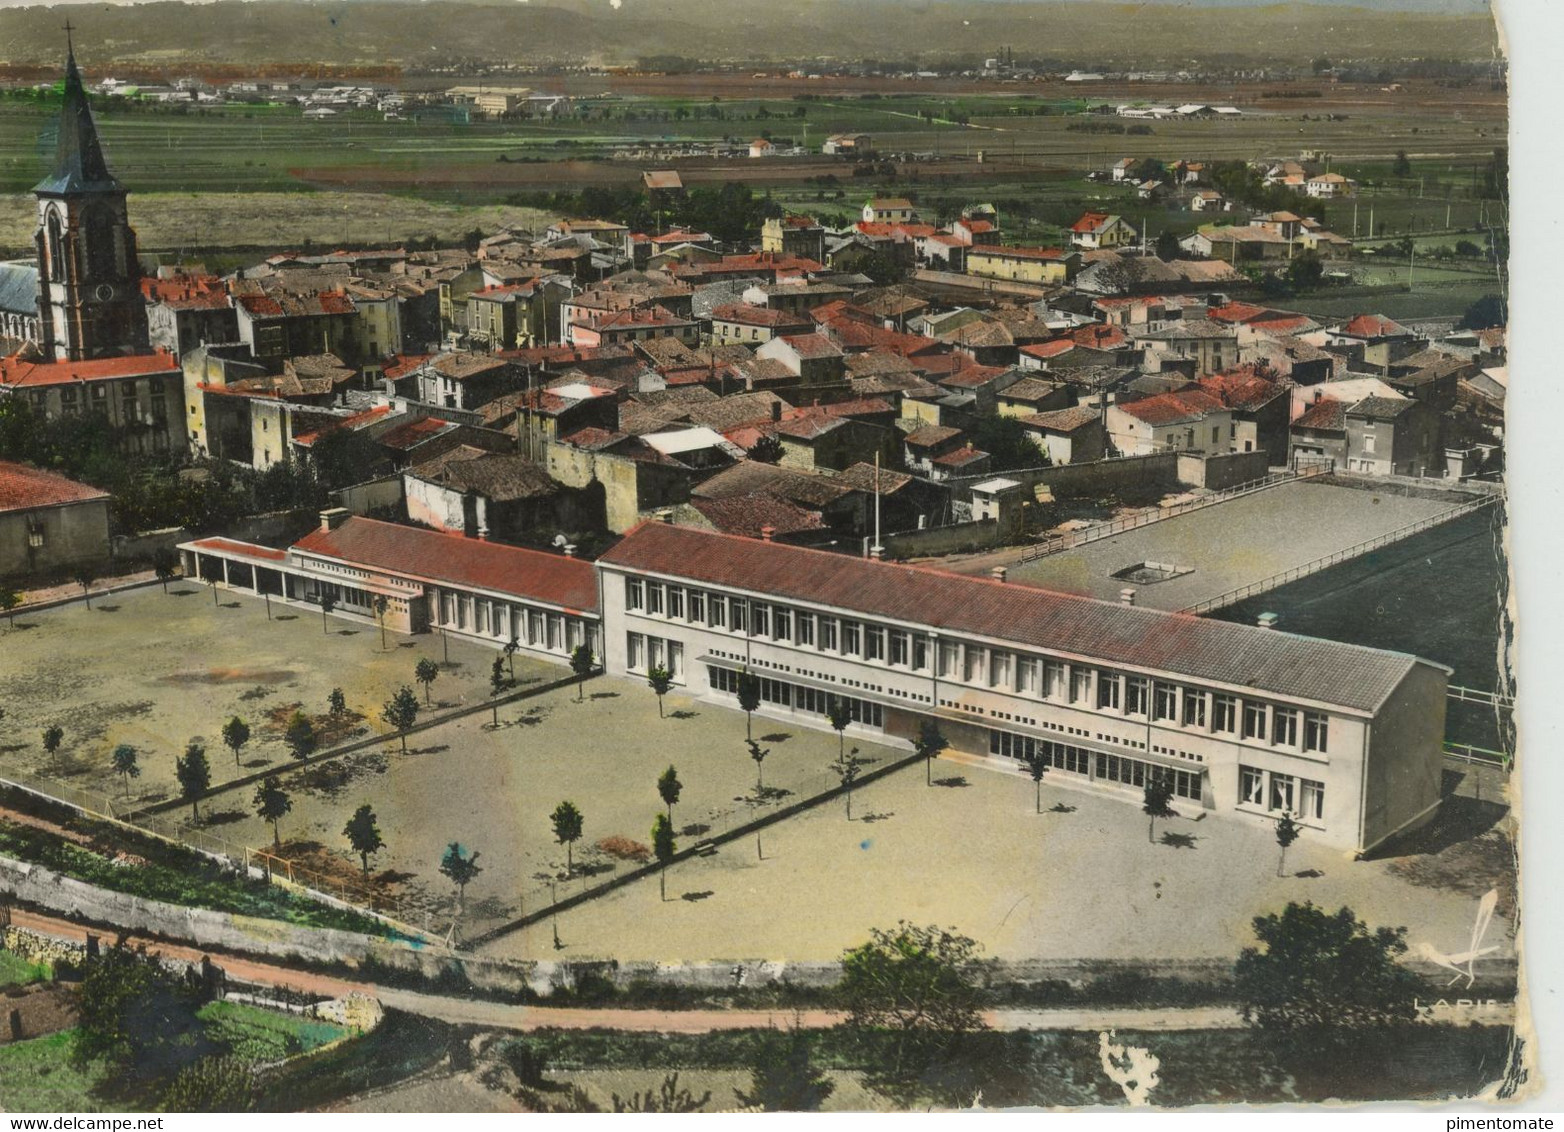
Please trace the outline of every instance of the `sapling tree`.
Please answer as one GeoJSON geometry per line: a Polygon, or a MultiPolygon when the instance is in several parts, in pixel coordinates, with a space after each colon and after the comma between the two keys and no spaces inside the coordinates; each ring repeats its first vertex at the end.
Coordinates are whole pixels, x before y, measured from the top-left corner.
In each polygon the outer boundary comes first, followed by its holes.
{"type": "Polygon", "coordinates": [[[673,859],[676,853],[674,830],[671,821],[666,814],[657,814],[651,831],[653,854],[659,864],[660,896],[666,901],[666,867],[673,859]]]}
{"type": "Polygon", "coordinates": [[[125,795],[129,796],[129,782],[131,778],[139,777],[141,772],[138,763],[138,752],[136,748],[128,744],[118,744],[111,755],[115,772],[121,776],[125,795]]]}
{"type": "Polygon", "coordinates": [[[383,721],[400,734],[402,753],[407,753],[406,732],[416,723],[421,707],[417,701],[415,692],[410,686],[404,685],[383,705],[381,716],[383,721]]]}
{"type": "Polygon", "coordinates": [[[584,645],[578,645],[570,654],[570,666],[578,682],[578,694],[577,701],[581,703],[584,699],[584,681],[591,673],[596,663],[589,647],[584,645]]]}
{"type": "Polygon", "coordinates": [[[415,665],[415,679],[425,687],[426,699],[426,705],[432,705],[432,685],[440,674],[439,665],[430,658],[420,658],[415,665]]]}
{"type": "Polygon", "coordinates": [[[296,711],[289,720],[284,733],[284,739],[293,757],[301,761],[307,759],[314,751],[318,742],[318,736],[312,721],[301,712],[296,711]]]}
{"type": "Polygon", "coordinates": [[[240,753],[251,737],[250,727],[239,716],[233,716],[222,728],[221,735],[223,742],[233,753],[237,769],[240,765],[240,753]]]}
{"type": "Polygon", "coordinates": [[[42,744],[51,761],[57,761],[56,757],[63,741],[64,735],[63,729],[57,724],[51,724],[43,729],[41,734],[42,744]]]}
{"type": "Polygon", "coordinates": [[[378,826],[376,816],[371,806],[366,802],[358,808],[343,828],[344,836],[348,839],[353,851],[360,855],[364,875],[367,881],[369,873],[369,858],[385,846],[378,826]]]}
{"type": "Polygon", "coordinates": [[[664,667],[659,665],[650,669],[647,674],[647,684],[657,697],[660,718],[664,717],[663,697],[672,689],[672,678],[670,672],[664,667]]]}
{"type": "Polygon", "coordinates": [[[492,663],[490,676],[491,696],[491,705],[493,716],[492,722],[494,727],[498,728],[498,698],[505,689],[507,684],[504,659],[496,657],[492,663]]]}
{"type": "Polygon", "coordinates": [[[330,716],[339,717],[345,714],[347,710],[344,693],[342,687],[334,687],[328,695],[328,709],[330,716]]]}
{"type": "Polygon", "coordinates": [[[1050,767],[1049,763],[1041,752],[1036,752],[1026,757],[1025,761],[1031,778],[1035,787],[1035,812],[1041,815],[1041,796],[1040,789],[1044,778],[1050,767]]]}
{"type": "Polygon", "coordinates": [[[199,822],[198,803],[210,788],[211,776],[210,767],[204,746],[193,738],[187,745],[184,756],[176,758],[176,776],[184,799],[192,805],[193,820],[199,822]]]}
{"type": "Polygon", "coordinates": [[[379,625],[381,637],[381,648],[384,652],[387,647],[385,618],[389,608],[389,600],[383,595],[378,595],[374,598],[373,607],[379,625]]]}
{"type": "Polygon", "coordinates": [[[1285,876],[1285,860],[1287,849],[1299,838],[1301,831],[1301,826],[1295,821],[1290,812],[1284,811],[1277,823],[1275,833],[1276,840],[1280,850],[1277,872],[1278,876],[1285,876]]]}
{"type": "Polygon", "coordinates": [[[329,616],[336,606],[337,602],[335,597],[328,592],[322,592],[319,599],[323,617],[323,634],[329,635],[329,616]]]}
{"type": "Polygon", "coordinates": [[[763,761],[770,753],[770,748],[762,748],[754,739],[747,739],[746,743],[749,753],[749,757],[755,762],[757,769],[757,795],[764,791],[762,773],[763,761]]]}
{"type": "Polygon", "coordinates": [[[740,672],[737,677],[736,693],[739,705],[746,714],[746,739],[752,738],[752,714],[761,704],[761,686],[759,678],[746,670],[740,672]]]}
{"type": "Polygon", "coordinates": [[[14,611],[22,602],[22,595],[17,591],[7,586],[0,585],[0,611],[4,612],[7,619],[8,629],[14,628],[14,611]]]}
{"type": "Polygon", "coordinates": [[[507,665],[510,678],[513,682],[515,678],[514,669],[514,657],[520,648],[519,638],[513,637],[503,646],[503,652],[507,665]]]}
{"type": "Polygon", "coordinates": [[[679,779],[675,767],[671,764],[657,780],[657,787],[659,795],[667,807],[667,814],[671,823],[672,807],[679,801],[683,785],[679,779]]]}
{"type": "Polygon", "coordinates": [[[917,736],[914,741],[915,752],[925,758],[926,770],[926,785],[932,785],[932,761],[948,748],[948,742],[935,721],[930,719],[924,719],[920,724],[917,736]]]}
{"type": "Polygon", "coordinates": [[[841,756],[833,768],[845,790],[847,819],[851,821],[852,789],[861,771],[862,765],[858,757],[859,749],[855,746],[850,753],[841,756]]]}
{"type": "Polygon", "coordinates": [[[1169,819],[1177,815],[1170,805],[1173,794],[1172,781],[1165,774],[1153,773],[1146,780],[1143,792],[1143,812],[1149,817],[1148,840],[1154,842],[1154,831],[1155,821],[1159,819],[1169,819]]]}
{"type": "Polygon", "coordinates": [[[567,877],[573,874],[572,844],[582,836],[584,825],[584,818],[580,810],[571,802],[567,800],[561,802],[551,814],[551,825],[556,842],[565,846],[567,850],[567,877]]]}
{"type": "Polygon", "coordinates": [[[91,609],[91,586],[97,580],[95,571],[85,565],[77,569],[74,574],[74,580],[80,585],[83,590],[86,608],[91,609]]]}
{"type": "Polygon", "coordinates": [[[153,552],[152,563],[155,576],[162,586],[163,593],[167,595],[169,582],[178,575],[178,557],[172,549],[162,545],[153,552]]]}
{"type": "Polygon", "coordinates": [[[259,818],[272,825],[274,836],[274,847],[280,848],[279,820],[292,809],[291,798],[275,775],[268,775],[256,789],[253,797],[254,811],[259,818]]]}
{"type": "Polygon", "coordinates": [[[440,871],[457,886],[458,895],[457,914],[459,918],[464,911],[465,887],[483,870],[475,863],[480,855],[477,851],[464,855],[460,843],[452,841],[449,845],[440,862],[440,871]]]}
{"type": "Polygon", "coordinates": [[[839,763],[842,759],[845,742],[845,729],[852,721],[851,711],[845,700],[839,697],[831,697],[827,707],[827,719],[831,727],[839,734],[839,763]]]}

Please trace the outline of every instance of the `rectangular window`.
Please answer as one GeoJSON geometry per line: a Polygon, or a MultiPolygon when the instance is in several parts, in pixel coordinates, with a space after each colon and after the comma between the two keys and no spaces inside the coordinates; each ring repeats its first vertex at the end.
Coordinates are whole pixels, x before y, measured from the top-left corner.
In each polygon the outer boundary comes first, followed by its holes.
{"type": "Polygon", "coordinates": [[[928,667],[928,642],[924,637],[918,635],[912,637],[911,667],[917,671],[926,671],[928,667]]]}
{"type": "Polygon", "coordinates": [[[1273,716],[1272,743],[1276,745],[1287,746],[1296,746],[1298,742],[1298,711],[1286,709],[1274,709],[1273,716]]]}
{"type": "Polygon", "coordinates": [[[1098,676],[1097,706],[1101,709],[1117,711],[1120,706],[1120,678],[1115,674],[1103,672],[1098,676]]]}
{"type": "Polygon", "coordinates": [[[1065,691],[1065,666],[1058,662],[1049,661],[1044,664],[1044,696],[1049,699],[1063,699],[1065,691]]]}
{"type": "Polygon", "coordinates": [[[1035,695],[1038,690],[1038,662],[1035,658],[1023,657],[1017,660],[1017,686],[1021,692],[1035,695]]]}
{"type": "Polygon", "coordinates": [[[1274,812],[1294,813],[1295,801],[1295,780],[1292,776],[1274,773],[1270,773],[1270,795],[1268,809],[1274,812]]]}
{"type": "Polygon", "coordinates": [[[1240,766],[1239,785],[1239,804],[1263,805],[1265,798],[1263,771],[1245,766],[1240,766]]]}
{"type": "Polygon", "coordinates": [[[552,651],[558,651],[561,646],[563,620],[560,615],[550,614],[547,619],[547,648],[552,651]]]}
{"type": "Polygon", "coordinates": [[[850,621],[843,621],[841,627],[841,654],[847,656],[860,656],[862,651],[861,638],[862,626],[858,623],[850,621]]]}
{"type": "Polygon", "coordinates": [[[732,630],[737,633],[747,633],[747,606],[743,600],[735,598],[729,601],[729,611],[732,630]]]}
{"type": "Polygon", "coordinates": [[[627,638],[627,669],[636,672],[645,670],[645,637],[638,633],[628,633],[627,638]]]}
{"type": "Polygon", "coordinates": [[[1089,702],[1091,693],[1092,673],[1090,669],[1079,666],[1072,666],[1070,674],[1070,703],[1085,704],[1089,702]]]}
{"type": "Polygon", "coordinates": [[[1144,717],[1147,713],[1148,705],[1148,681],[1146,677],[1128,676],[1125,680],[1125,711],[1128,715],[1144,717]]]}
{"type": "Polygon", "coordinates": [[[905,631],[893,630],[889,632],[889,661],[891,665],[899,667],[907,667],[909,659],[909,636],[905,631]]]}
{"type": "Polygon", "coordinates": [[[885,660],[885,629],[877,627],[867,627],[864,636],[865,651],[864,655],[866,660],[881,661],[885,660]]]}
{"type": "Polygon", "coordinates": [[[1306,819],[1323,820],[1323,806],[1324,784],[1316,781],[1300,778],[1301,808],[1300,816],[1306,819]]]}
{"type": "Polygon", "coordinates": [[[828,652],[836,652],[838,648],[838,623],[834,618],[822,617],[819,622],[820,650],[828,652]]]}
{"type": "Polygon", "coordinates": [[[811,648],[814,644],[815,635],[814,633],[815,623],[814,615],[801,612],[796,615],[795,641],[798,645],[811,648]]]}
{"type": "Polygon", "coordinates": [[[773,610],[772,627],[772,636],[774,640],[791,641],[792,637],[792,612],[788,609],[776,606],[773,610]]]}
{"type": "Polygon", "coordinates": [[[1323,753],[1328,750],[1328,717],[1321,713],[1308,712],[1304,714],[1304,750],[1323,753]]]}
{"type": "Polygon", "coordinates": [[[1178,690],[1176,686],[1157,682],[1153,690],[1153,719],[1159,721],[1176,721],[1177,715],[1178,690]]]}
{"type": "Polygon", "coordinates": [[[679,587],[669,587],[667,593],[667,615],[674,619],[684,619],[685,597],[685,591],[679,587]]]}
{"type": "Polygon", "coordinates": [[[630,610],[640,610],[644,608],[644,585],[640,579],[632,578],[625,578],[625,596],[626,608],[630,610]]]}
{"type": "Polygon", "coordinates": [[[726,599],[721,595],[712,594],[709,602],[708,625],[715,628],[722,628],[726,626],[726,614],[727,606],[726,599]]]}
{"type": "Polygon", "coordinates": [[[700,624],[706,622],[706,596],[703,591],[691,590],[688,594],[688,620],[693,623],[700,624]]]}
{"type": "Polygon", "coordinates": [[[1214,732],[1232,734],[1237,730],[1237,710],[1238,704],[1235,696],[1223,694],[1212,694],[1212,728],[1214,732]]]}
{"type": "Polygon", "coordinates": [[[665,640],[654,636],[647,636],[647,657],[649,668],[666,668],[665,658],[665,640]]]}
{"type": "Polygon", "coordinates": [[[1183,707],[1182,722],[1185,727],[1204,729],[1206,725],[1206,698],[1203,692],[1192,689],[1185,689],[1183,693],[1183,707]]]}
{"type": "Polygon", "coordinates": [[[969,645],[965,649],[965,657],[964,678],[967,683],[982,683],[985,677],[987,654],[987,650],[981,647],[969,645]]]}
{"type": "Polygon", "coordinates": [[[1263,739],[1266,733],[1267,709],[1266,704],[1245,701],[1243,707],[1243,724],[1242,737],[1246,739],[1263,739]]]}
{"type": "Polygon", "coordinates": [[[752,633],[756,636],[769,636],[770,612],[770,607],[763,603],[756,602],[751,605],[750,610],[752,621],[752,633]]]}
{"type": "Polygon", "coordinates": [[[476,604],[475,612],[476,616],[475,627],[477,632],[485,634],[489,633],[489,614],[490,610],[488,602],[479,600],[476,604]]]}
{"type": "Polygon", "coordinates": [[[938,645],[938,673],[940,677],[954,678],[957,671],[959,651],[957,646],[954,642],[940,641],[938,645]]]}
{"type": "Polygon", "coordinates": [[[664,610],[664,586],[659,583],[647,583],[647,612],[661,616],[664,610]]]}
{"type": "Polygon", "coordinates": [[[529,631],[528,644],[535,646],[542,646],[545,637],[544,624],[544,615],[538,611],[530,611],[528,623],[529,631]]]}
{"type": "Polygon", "coordinates": [[[1012,654],[1003,651],[995,650],[990,653],[990,660],[988,678],[991,687],[1008,689],[1012,687],[1012,654]]]}

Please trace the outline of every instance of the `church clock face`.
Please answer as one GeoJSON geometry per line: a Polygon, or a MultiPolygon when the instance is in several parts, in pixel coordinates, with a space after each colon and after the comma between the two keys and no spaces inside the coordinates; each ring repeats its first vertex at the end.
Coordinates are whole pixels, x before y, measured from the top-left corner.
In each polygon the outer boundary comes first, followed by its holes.
{"type": "Polygon", "coordinates": [[[94,294],[99,301],[108,301],[114,298],[116,294],[116,290],[111,284],[101,284],[96,287],[94,294]]]}

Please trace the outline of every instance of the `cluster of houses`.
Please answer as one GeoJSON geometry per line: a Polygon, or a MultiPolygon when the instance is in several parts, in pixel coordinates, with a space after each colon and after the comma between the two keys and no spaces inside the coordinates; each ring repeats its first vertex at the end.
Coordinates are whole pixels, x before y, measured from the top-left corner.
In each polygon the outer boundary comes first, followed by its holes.
{"type": "MultiPolygon", "coordinates": [[[[1020,484],[995,472],[1173,452],[1210,457],[1250,454],[1258,468],[1305,461],[1360,475],[1478,475],[1496,443],[1504,390],[1502,331],[1472,333],[1366,315],[1329,323],[1202,288],[1097,296],[1071,286],[1088,254],[1117,255],[1135,236],[1120,218],[1088,213],[1072,229],[1082,242],[1056,255],[1001,245],[997,213],[977,206],[943,232],[921,225],[909,200],[872,198],[851,233],[829,233],[807,216],[772,217],[747,248],[722,247],[705,232],[639,233],[604,219],[562,218],[542,233],[501,232],[470,251],[281,253],[222,277],[194,265],[142,274],[122,187],[106,167],[72,59],[55,171],[37,187],[39,259],[8,267],[6,296],[30,270],[34,308],[6,325],[25,333],[0,356],[0,398],[19,399],[46,421],[101,414],[130,451],[177,453],[264,470],[280,463],[359,468],[315,530],[283,547],[203,536],[181,546],[191,576],[415,633],[433,628],[563,661],[585,646],[615,675],[663,669],[695,695],[730,705],[742,671],[762,674],[762,710],[816,726],[841,702],[855,734],[907,744],[923,720],[938,718],[958,750],[1004,760],[1042,757],[1065,778],[1137,795],[1150,774],[1166,774],[1184,805],[1269,820],[1286,811],[1331,844],[1363,851],[1437,807],[1445,670],[1414,658],[873,560],[869,537],[1002,513],[1020,484]],[[984,285],[878,284],[849,266],[853,249],[912,246],[939,235],[957,242],[984,285]],[[1008,430],[1025,450],[998,468],[979,440],[1008,430]],[[575,552],[586,537],[613,544],[593,562],[575,552]]],[[[0,543],[24,549],[0,571],[36,575],[86,559],[107,535],[104,494],[38,470],[0,462],[0,543]]]]}

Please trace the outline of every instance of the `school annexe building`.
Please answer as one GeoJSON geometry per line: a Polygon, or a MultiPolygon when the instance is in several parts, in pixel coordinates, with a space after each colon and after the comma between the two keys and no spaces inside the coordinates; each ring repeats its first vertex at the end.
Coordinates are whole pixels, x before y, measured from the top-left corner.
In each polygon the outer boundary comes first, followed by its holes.
{"type": "Polygon", "coordinates": [[[354,518],[323,528],[283,552],[209,538],[185,545],[187,571],[229,570],[228,584],[253,589],[263,570],[281,578],[291,600],[315,601],[331,592],[344,616],[372,619],[374,594],[394,602],[387,625],[409,633],[434,627],[499,646],[516,634],[525,650],[564,661],[576,643],[588,643],[609,675],[639,677],[660,664],[694,697],[735,708],[739,673],[759,676],[763,714],[822,729],[831,700],[842,699],[853,718],[848,734],[905,748],[925,718],[936,718],[953,751],[993,758],[1006,766],[1039,756],[1051,767],[1049,783],[1118,792],[1137,803],[1148,774],[1167,774],[1179,806],[1272,821],[1286,811],[1327,844],[1362,852],[1432,816],[1440,797],[1447,669],[1413,656],[955,574],[650,522],[633,529],[593,565],[576,559],[354,518]]]}

